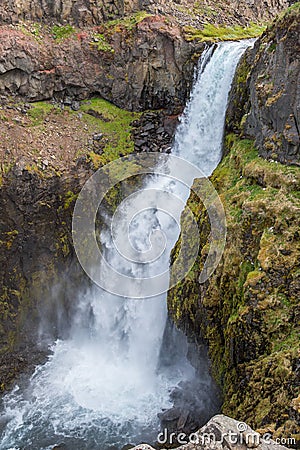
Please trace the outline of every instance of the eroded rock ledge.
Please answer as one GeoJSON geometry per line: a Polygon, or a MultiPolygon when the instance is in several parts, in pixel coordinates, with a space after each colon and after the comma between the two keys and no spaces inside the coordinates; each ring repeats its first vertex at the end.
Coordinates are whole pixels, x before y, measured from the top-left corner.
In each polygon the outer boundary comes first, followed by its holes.
{"type": "Polygon", "coordinates": [[[269,20],[273,17],[283,8],[288,6],[288,0],[232,0],[224,2],[215,2],[211,0],[205,0],[204,2],[181,0],[172,1],[162,0],[157,1],[151,0],[54,0],[19,0],[14,2],[10,0],[2,0],[0,8],[0,22],[13,23],[21,20],[44,21],[48,23],[54,22],[61,23],[71,23],[81,26],[97,25],[104,20],[114,19],[137,10],[145,9],[155,14],[159,12],[171,17],[175,17],[177,21],[183,25],[192,25],[199,26],[210,18],[216,23],[228,24],[239,23],[245,25],[251,21],[264,21],[269,20]]]}
{"type": "Polygon", "coordinates": [[[204,48],[204,44],[187,43],[176,24],[167,22],[163,16],[149,16],[130,27],[121,22],[104,31],[101,27],[95,30],[87,29],[83,32],[72,32],[71,35],[57,42],[49,32],[41,30],[41,35],[38,39],[27,29],[5,26],[0,29],[1,36],[0,47],[0,95],[4,96],[11,95],[31,101],[55,98],[62,99],[69,97],[81,100],[92,95],[98,95],[127,110],[137,110],[167,108],[171,111],[182,108],[189,93],[193,77],[194,64],[193,55],[204,48]]]}
{"type": "Polygon", "coordinates": [[[257,42],[253,51],[248,52],[243,58],[235,78],[235,88],[231,94],[230,105],[227,117],[227,128],[229,132],[233,131],[241,132],[243,136],[253,138],[261,156],[289,164],[300,164],[300,111],[299,107],[300,101],[300,64],[299,60],[300,46],[299,36],[300,32],[299,16],[300,12],[300,5],[298,1],[286,14],[281,15],[276,22],[257,42]]]}

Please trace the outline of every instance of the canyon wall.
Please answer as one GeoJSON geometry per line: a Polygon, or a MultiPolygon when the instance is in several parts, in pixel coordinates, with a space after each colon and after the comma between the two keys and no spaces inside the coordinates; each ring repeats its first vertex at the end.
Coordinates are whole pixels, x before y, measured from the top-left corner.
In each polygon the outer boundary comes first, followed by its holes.
{"type": "Polygon", "coordinates": [[[251,21],[266,21],[271,19],[282,9],[288,6],[288,0],[262,0],[256,1],[248,0],[215,2],[208,0],[201,2],[195,1],[179,0],[172,2],[164,0],[86,0],[20,0],[16,1],[8,0],[2,0],[0,7],[0,23],[13,23],[26,20],[37,21],[43,21],[48,24],[55,23],[69,23],[79,26],[99,25],[101,22],[118,18],[130,13],[143,9],[155,14],[160,13],[176,18],[181,25],[189,25],[193,24],[200,25],[208,20],[222,24],[231,24],[238,23],[246,25],[251,21]]]}
{"type": "MultiPolygon", "coordinates": [[[[168,300],[169,310],[176,323],[197,338],[205,338],[209,346],[213,372],[223,389],[224,397],[223,412],[249,424],[260,431],[269,431],[275,436],[293,436],[299,438],[300,413],[299,406],[299,301],[300,289],[299,266],[299,222],[300,218],[299,197],[300,174],[299,167],[299,134],[297,130],[297,110],[299,62],[295,56],[299,23],[299,2],[276,22],[257,43],[254,50],[245,55],[238,68],[230,98],[227,119],[224,157],[211,179],[225,207],[227,222],[227,242],[221,262],[209,280],[200,286],[198,279],[208,252],[210,229],[209,220],[202,204],[192,193],[188,203],[197,220],[200,232],[201,248],[197,262],[185,281],[170,291],[168,300]],[[272,139],[272,149],[267,145],[272,139]]],[[[173,252],[173,259],[178,255],[180,244],[189,246],[188,235],[183,234],[173,252]]],[[[181,221],[186,224],[187,217],[184,211],[181,221]]]]}
{"type": "MultiPolygon", "coordinates": [[[[20,140],[32,126],[23,117],[24,102],[53,99],[62,107],[58,112],[32,114],[32,121],[42,128],[24,144],[29,151],[26,164],[22,163],[22,144],[17,147],[16,161],[3,163],[4,155],[13,153],[14,142],[1,146],[1,260],[5,262],[1,274],[3,285],[0,302],[3,315],[0,330],[2,349],[1,361],[6,375],[1,379],[0,388],[4,390],[28,362],[31,343],[25,338],[36,325],[37,302],[53,295],[63,301],[61,293],[49,293],[47,286],[55,283],[63,270],[76,281],[80,276],[73,266],[73,253],[70,235],[72,207],[78,190],[86,176],[99,165],[123,154],[124,148],[108,155],[95,144],[102,129],[95,121],[91,129],[88,122],[79,123],[82,111],[70,118],[80,129],[92,133],[93,149],[83,156],[79,145],[71,168],[63,151],[81,140],[65,123],[64,108],[71,105],[77,110],[78,102],[96,95],[132,111],[162,108],[175,115],[181,112],[190,91],[195,63],[205,45],[201,42],[187,42],[180,24],[203,25],[205,19],[217,24],[244,24],[253,19],[267,20],[286,5],[285,1],[205,3],[205,8],[198,13],[196,3],[178,2],[84,2],[39,2],[2,2],[0,8],[1,33],[0,50],[0,71],[1,119],[12,137],[15,127],[19,127],[20,140]],[[25,20],[88,26],[84,29],[60,28],[65,37],[55,36],[55,30],[28,22],[16,23],[25,20]],[[46,147],[46,135],[53,134],[53,141],[60,138],[57,122],[69,136],[75,135],[77,141],[46,147]],[[128,21],[118,18],[141,7],[168,15],[138,16],[128,21]],[[43,141],[47,158],[36,154],[35,141],[43,141]],[[116,17],[117,21],[104,28],[102,22],[116,17]],[[11,103],[22,101],[11,111],[11,103]],[[50,174],[47,166],[54,166],[50,174]]],[[[231,96],[227,119],[226,156],[212,178],[227,209],[228,241],[222,262],[213,276],[205,285],[198,286],[198,276],[206,256],[209,227],[206,215],[197,199],[190,198],[199,221],[203,246],[193,275],[169,294],[169,309],[176,323],[197,338],[204,338],[209,342],[214,374],[224,391],[224,411],[263,430],[270,430],[275,435],[297,435],[299,420],[299,394],[297,387],[299,372],[296,325],[298,319],[299,273],[297,262],[299,255],[299,208],[297,203],[299,184],[299,117],[296,82],[300,67],[295,57],[299,11],[295,7],[272,27],[257,44],[253,53],[248,53],[239,67],[231,96]]],[[[121,128],[131,128],[122,122],[108,138],[114,147],[121,128]]],[[[91,106],[88,116],[103,119],[103,111],[91,106]]],[[[115,109],[104,121],[116,115],[115,109]]],[[[67,321],[67,311],[61,317],[67,321]]]]}
{"type": "Polygon", "coordinates": [[[98,24],[102,21],[112,19],[123,16],[126,12],[131,12],[139,8],[139,0],[54,0],[19,0],[17,1],[5,0],[1,2],[0,11],[0,22],[12,23],[21,20],[44,21],[48,23],[54,22],[63,23],[71,23],[82,26],[86,26],[94,24],[98,24]]]}
{"type": "Polygon", "coordinates": [[[6,27],[1,28],[0,57],[0,94],[17,96],[30,101],[54,98],[58,100],[70,97],[81,100],[92,95],[98,95],[125,109],[135,110],[165,108],[174,109],[183,107],[189,92],[193,76],[194,64],[193,55],[204,47],[204,44],[187,43],[184,39],[181,30],[175,24],[169,23],[161,16],[149,16],[137,23],[129,25],[121,21],[105,31],[105,38],[102,30],[78,33],[74,31],[69,37],[56,41],[49,33],[36,37],[29,31],[6,27]]]}

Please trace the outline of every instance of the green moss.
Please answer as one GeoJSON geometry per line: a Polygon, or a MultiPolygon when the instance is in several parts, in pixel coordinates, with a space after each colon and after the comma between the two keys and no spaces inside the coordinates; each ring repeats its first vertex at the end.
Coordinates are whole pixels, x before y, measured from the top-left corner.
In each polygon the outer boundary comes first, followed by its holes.
{"type": "MultiPolygon", "coordinates": [[[[204,4],[202,3],[204,2],[196,1],[193,6],[193,13],[195,13],[197,15],[204,15],[207,17],[213,18],[214,17],[218,14],[216,10],[214,8],[204,4]]],[[[189,12],[191,10],[187,9],[186,10],[185,12],[189,12]]]]}
{"type": "MultiPolygon", "coordinates": [[[[140,117],[140,113],[134,113],[121,109],[107,101],[100,98],[93,98],[82,102],[80,110],[82,115],[81,119],[83,123],[84,133],[91,136],[96,133],[100,133],[104,136],[101,141],[101,149],[91,149],[87,152],[85,148],[80,151],[77,156],[84,154],[88,156],[96,169],[117,158],[128,155],[134,151],[134,143],[131,137],[132,121],[140,117]]],[[[64,114],[67,120],[71,120],[73,115],[79,114],[69,108],[65,108],[63,113],[59,107],[49,102],[37,102],[32,104],[31,108],[28,112],[32,126],[42,127],[48,116],[64,114]]],[[[54,173],[55,169],[41,171],[39,166],[31,164],[26,167],[27,170],[36,172],[41,176],[46,177],[48,173],[54,173]]],[[[6,172],[11,167],[7,167],[6,172]]],[[[4,165],[1,166],[3,171],[4,165]]]]}
{"type": "Polygon", "coordinates": [[[123,30],[131,31],[141,22],[146,18],[151,16],[152,15],[145,11],[139,11],[135,13],[122,18],[109,21],[102,25],[103,29],[107,32],[105,33],[111,34],[119,32],[123,30]]]}
{"type": "Polygon", "coordinates": [[[76,194],[71,191],[67,191],[65,195],[64,205],[64,209],[69,209],[71,205],[74,205],[76,200],[78,196],[78,194],[76,194]]]}
{"type": "Polygon", "coordinates": [[[230,27],[226,27],[216,26],[212,24],[205,24],[203,29],[201,30],[195,28],[190,26],[185,27],[186,39],[190,41],[197,39],[203,42],[205,41],[218,42],[216,41],[236,40],[257,37],[261,35],[265,31],[266,27],[265,25],[260,25],[252,23],[248,26],[244,27],[237,25],[230,27]]]}
{"type": "Polygon", "coordinates": [[[54,25],[51,30],[51,33],[54,39],[60,41],[67,38],[71,36],[75,33],[75,28],[72,26],[68,24],[69,25],[54,25]]]}
{"type": "Polygon", "coordinates": [[[98,34],[100,33],[93,35],[93,42],[90,44],[96,47],[98,51],[112,53],[114,53],[114,49],[107,41],[106,37],[102,34],[98,34]]]}
{"type": "Polygon", "coordinates": [[[278,43],[274,42],[268,47],[268,52],[271,53],[275,51],[277,46],[277,44],[278,43]]]}
{"type": "MultiPolygon", "coordinates": [[[[205,210],[192,193],[187,203],[198,223],[201,244],[198,258],[193,269],[185,280],[169,291],[168,298],[169,311],[178,325],[189,329],[198,336],[202,336],[207,340],[215,378],[223,388],[224,398],[223,412],[245,421],[256,428],[262,425],[274,426],[275,432],[281,434],[286,422],[295,423],[291,411],[291,403],[297,396],[296,372],[292,370],[299,347],[299,325],[296,320],[298,297],[300,286],[298,227],[300,216],[299,201],[300,167],[291,167],[260,158],[252,140],[242,140],[233,134],[226,136],[227,154],[213,174],[211,179],[224,205],[227,221],[227,243],[222,260],[214,274],[203,287],[199,287],[198,278],[206,258],[210,227],[205,210]]],[[[178,256],[181,242],[189,248],[183,232],[172,253],[172,264],[178,256]]],[[[184,211],[181,220],[182,227],[186,224],[184,211]]]]}
{"type": "Polygon", "coordinates": [[[60,112],[59,108],[50,103],[45,101],[40,101],[42,102],[36,102],[31,104],[32,108],[28,110],[28,114],[29,116],[32,120],[32,125],[34,126],[38,126],[42,124],[47,116],[48,115],[52,112],[58,113],[60,112]]]}
{"type": "Polygon", "coordinates": [[[61,255],[65,258],[70,254],[71,250],[71,245],[69,241],[69,238],[67,234],[63,232],[63,234],[62,232],[58,238],[58,240],[56,243],[57,256],[61,255]]]}
{"type": "Polygon", "coordinates": [[[128,155],[134,151],[134,143],[131,137],[131,122],[140,116],[138,113],[134,113],[123,110],[102,99],[94,98],[83,103],[81,110],[86,113],[87,111],[91,110],[97,113],[98,117],[95,117],[89,114],[84,114],[84,120],[93,130],[98,126],[99,132],[103,133],[103,149],[101,154],[96,154],[93,150],[88,155],[96,168],[106,164],[109,162],[122,156],[128,155]]]}
{"type": "Polygon", "coordinates": [[[42,42],[43,36],[44,26],[40,23],[20,22],[18,25],[19,30],[24,34],[28,36],[33,37],[38,43],[42,42]]]}

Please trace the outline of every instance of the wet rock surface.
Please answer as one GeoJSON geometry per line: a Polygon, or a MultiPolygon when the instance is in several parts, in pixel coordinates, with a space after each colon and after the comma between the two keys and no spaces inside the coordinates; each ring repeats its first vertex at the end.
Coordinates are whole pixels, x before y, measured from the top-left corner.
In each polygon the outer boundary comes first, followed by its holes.
{"type": "MultiPolygon", "coordinates": [[[[1,167],[4,173],[1,178],[0,199],[1,212],[0,225],[0,257],[3,262],[0,269],[0,308],[2,315],[0,334],[1,353],[0,390],[7,390],[21,373],[31,371],[37,363],[43,361],[46,356],[48,343],[57,337],[67,335],[72,310],[70,289],[72,284],[78,285],[86,283],[84,275],[77,263],[73,248],[71,233],[72,210],[80,188],[101,162],[97,157],[109,158],[108,145],[111,150],[112,140],[118,145],[114,122],[118,128],[117,114],[126,119],[121,126],[126,129],[130,145],[129,151],[168,151],[172,142],[178,116],[169,116],[166,111],[148,111],[142,115],[119,111],[111,105],[94,100],[79,104],[79,110],[74,112],[68,99],[65,103],[47,103],[39,105],[6,103],[0,111],[5,120],[1,124],[2,143],[0,147],[1,167]],[[40,349],[36,344],[38,328],[41,324],[45,335],[40,349]],[[147,148],[141,148],[138,143],[147,137],[147,148]],[[111,131],[109,135],[105,126],[111,131]]],[[[124,147],[120,147],[120,151],[124,152],[124,147]]]]}
{"type": "MultiPolygon", "coordinates": [[[[255,46],[254,50],[247,53],[239,65],[231,92],[227,116],[224,157],[211,179],[224,204],[227,220],[227,242],[221,262],[208,282],[199,286],[198,278],[207,256],[210,228],[206,212],[192,193],[188,204],[199,224],[201,248],[192,279],[171,290],[168,297],[169,310],[179,326],[207,339],[215,377],[223,387],[224,401],[221,410],[230,416],[243,420],[255,429],[271,433],[274,438],[291,437],[298,442],[300,425],[299,404],[299,299],[300,291],[299,268],[299,152],[299,136],[289,121],[297,123],[299,63],[296,55],[298,42],[299,2],[276,22],[255,46]],[[277,95],[279,81],[283,92],[277,95]]],[[[172,256],[177,255],[178,243],[172,256]]]]}
{"type": "Polygon", "coordinates": [[[69,181],[63,177],[51,177],[46,180],[31,172],[20,161],[2,182],[0,197],[1,216],[0,221],[0,256],[2,263],[0,273],[0,307],[2,316],[0,332],[1,351],[0,390],[6,390],[19,375],[33,369],[35,365],[44,360],[46,356],[48,343],[60,335],[63,329],[68,332],[69,315],[72,309],[71,305],[66,301],[71,284],[80,285],[83,275],[78,265],[74,263],[71,234],[71,210],[73,205],[62,207],[61,200],[71,189],[76,191],[89,173],[86,166],[82,172],[78,165],[78,171],[69,181]],[[44,339],[37,339],[38,330],[45,317],[44,339]],[[57,311],[59,303],[62,315],[58,320],[57,311]],[[61,327],[63,321],[65,327],[61,327]]]}

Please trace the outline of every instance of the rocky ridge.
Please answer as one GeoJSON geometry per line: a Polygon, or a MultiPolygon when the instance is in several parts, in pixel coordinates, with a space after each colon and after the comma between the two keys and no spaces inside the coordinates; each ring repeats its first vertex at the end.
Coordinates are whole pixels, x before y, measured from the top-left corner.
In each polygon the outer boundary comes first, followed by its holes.
{"type": "Polygon", "coordinates": [[[146,9],[154,13],[164,14],[168,17],[175,17],[177,21],[182,26],[192,26],[199,28],[208,23],[233,26],[237,24],[247,26],[252,22],[259,23],[270,21],[283,9],[287,7],[289,3],[287,0],[269,0],[265,1],[261,0],[257,1],[241,0],[242,1],[233,0],[225,2],[217,2],[210,0],[199,1],[179,0],[175,2],[171,2],[164,0],[157,2],[153,0],[149,0],[144,3],[146,9]]]}

